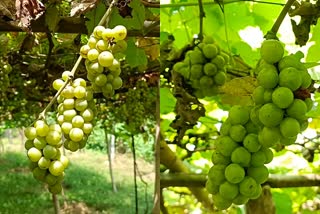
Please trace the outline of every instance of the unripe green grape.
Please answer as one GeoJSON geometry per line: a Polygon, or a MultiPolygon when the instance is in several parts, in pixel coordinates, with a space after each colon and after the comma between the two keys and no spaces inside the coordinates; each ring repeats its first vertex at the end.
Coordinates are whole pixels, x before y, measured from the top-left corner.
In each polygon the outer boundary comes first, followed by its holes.
{"type": "Polygon", "coordinates": [[[248,134],[256,134],[260,131],[260,127],[255,124],[254,124],[251,120],[245,124],[245,128],[246,128],[248,134]]]}
{"type": "Polygon", "coordinates": [[[269,174],[268,168],[266,166],[262,165],[263,166],[255,167],[249,167],[247,170],[247,174],[255,180],[257,184],[261,184],[267,181],[269,174]]]}
{"type": "Polygon", "coordinates": [[[300,132],[301,132],[305,131],[308,127],[309,123],[307,119],[303,120],[301,120],[299,121],[300,125],[300,132]]]}
{"type": "Polygon", "coordinates": [[[69,99],[65,99],[63,102],[62,109],[58,108],[60,109],[58,110],[60,114],[64,114],[62,113],[66,110],[70,110],[74,108],[75,104],[75,102],[73,98],[67,98],[69,99]]]}
{"type": "Polygon", "coordinates": [[[222,124],[220,128],[220,134],[223,135],[229,135],[229,131],[232,125],[230,121],[231,120],[227,120],[223,123],[222,124]]]}
{"type": "Polygon", "coordinates": [[[38,165],[40,169],[48,169],[51,163],[50,159],[44,158],[46,157],[41,157],[39,161],[38,160],[38,165]]]}
{"type": "Polygon", "coordinates": [[[236,198],[234,198],[232,202],[237,205],[241,205],[246,204],[249,200],[249,198],[248,197],[241,194],[238,194],[236,198]]]}
{"type": "Polygon", "coordinates": [[[65,83],[62,79],[58,79],[54,80],[53,84],[52,84],[54,89],[58,91],[65,83]]]}
{"type": "Polygon", "coordinates": [[[60,133],[62,132],[60,125],[56,124],[51,124],[49,127],[49,131],[56,131],[60,133]]]}
{"type": "Polygon", "coordinates": [[[68,85],[67,87],[66,85],[66,89],[65,87],[61,94],[63,97],[67,99],[70,98],[70,99],[74,97],[74,88],[72,86],[68,85]]]}
{"type": "Polygon", "coordinates": [[[72,127],[77,128],[82,128],[82,127],[84,124],[84,120],[80,115],[76,115],[72,120],[72,127]]]}
{"type": "Polygon", "coordinates": [[[61,133],[60,133],[57,131],[50,131],[46,137],[46,140],[48,144],[54,146],[59,144],[61,140],[61,133]]]}
{"type": "Polygon", "coordinates": [[[63,112],[64,120],[65,121],[71,121],[73,117],[77,115],[77,114],[76,110],[72,109],[68,110],[66,110],[63,112]]]}
{"type": "Polygon", "coordinates": [[[229,119],[231,123],[231,124],[236,125],[238,124],[243,125],[247,123],[249,121],[250,113],[249,109],[245,107],[238,105],[233,105],[229,111],[229,119]]]}
{"type": "Polygon", "coordinates": [[[255,194],[258,185],[255,180],[251,177],[250,176],[246,176],[241,182],[239,185],[239,189],[241,194],[250,198],[251,197],[255,194]]]}
{"type": "Polygon", "coordinates": [[[107,68],[111,71],[115,71],[113,72],[120,70],[119,75],[121,72],[121,66],[118,60],[116,58],[115,60],[114,58],[113,63],[110,67],[107,68]]]}
{"type": "Polygon", "coordinates": [[[35,179],[40,181],[43,182],[45,181],[46,173],[47,175],[47,170],[45,169],[40,169],[39,167],[35,167],[37,168],[33,169],[32,174],[33,172],[33,176],[35,179]]]}
{"type": "Polygon", "coordinates": [[[294,99],[294,96],[292,92],[289,88],[285,87],[279,87],[275,89],[272,94],[272,102],[278,107],[283,109],[289,107],[292,103],[294,99]]]}
{"type": "Polygon", "coordinates": [[[207,191],[211,194],[215,194],[219,193],[219,187],[221,186],[217,185],[213,185],[211,181],[209,180],[207,180],[206,183],[206,187],[207,191]]]}
{"type": "Polygon", "coordinates": [[[24,134],[28,140],[32,140],[36,138],[37,137],[37,133],[36,128],[32,127],[28,127],[24,129],[24,134]]]}
{"type": "Polygon", "coordinates": [[[311,83],[312,83],[312,79],[310,75],[307,71],[300,71],[301,77],[302,79],[301,88],[305,88],[305,89],[310,87],[311,83]]]}
{"type": "Polygon", "coordinates": [[[72,123],[68,122],[63,122],[61,126],[62,130],[65,134],[69,134],[71,129],[72,129],[72,123]]]}
{"type": "Polygon", "coordinates": [[[100,39],[96,44],[96,49],[100,52],[104,51],[109,50],[109,43],[106,41],[102,39],[100,39]]]}
{"type": "Polygon", "coordinates": [[[258,151],[261,147],[260,143],[259,145],[258,135],[256,134],[247,134],[243,141],[244,148],[245,147],[248,151],[253,153],[258,151]]]}
{"type": "Polygon", "coordinates": [[[34,147],[33,140],[29,140],[25,141],[25,142],[24,146],[26,150],[28,150],[33,147],[34,147]]]}
{"type": "Polygon", "coordinates": [[[104,51],[100,53],[98,57],[98,61],[100,65],[104,67],[108,67],[112,66],[114,58],[112,53],[108,51],[104,51]]]}
{"type": "Polygon", "coordinates": [[[278,85],[279,77],[276,68],[272,69],[268,68],[266,69],[262,69],[259,73],[257,77],[258,82],[262,87],[266,89],[271,89],[278,85]]]}
{"type": "Polygon", "coordinates": [[[262,188],[261,185],[257,185],[257,188],[255,192],[250,198],[252,200],[258,199],[260,196],[262,192],[262,188]]]}
{"type": "Polygon", "coordinates": [[[111,74],[115,77],[119,76],[121,73],[121,69],[117,69],[113,70],[110,70],[110,74],[111,74]]]}
{"type": "Polygon", "coordinates": [[[36,162],[29,161],[28,168],[32,171],[36,168],[38,168],[38,163],[36,162]]]}
{"type": "Polygon", "coordinates": [[[280,140],[280,144],[281,144],[286,146],[294,144],[297,138],[297,136],[293,136],[293,137],[286,138],[282,136],[280,140]]]}
{"type": "Polygon", "coordinates": [[[273,159],[273,153],[271,149],[267,148],[261,148],[261,152],[262,150],[265,154],[266,159],[265,164],[266,164],[270,163],[273,159]]]}
{"type": "Polygon", "coordinates": [[[77,142],[75,142],[71,140],[72,141],[68,141],[68,150],[73,151],[71,152],[76,152],[79,148],[79,143],[77,142]]]}
{"type": "Polygon", "coordinates": [[[267,62],[271,64],[273,64],[280,61],[282,58],[284,53],[284,49],[281,43],[277,40],[264,40],[261,46],[260,52],[262,60],[263,59],[267,62]]]}
{"type": "Polygon", "coordinates": [[[230,137],[236,142],[242,142],[244,138],[246,135],[246,131],[245,127],[239,124],[238,125],[234,125],[230,127],[229,134],[230,137]]]}
{"type": "Polygon", "coordinates": [[[86,88],[82,86],[78,86],[74,88],[74,96],[77,98],[84,98],[86,95],[86,88]]]}
{"type": "Polygon", "coordinates": [[[88,101],[85,99],[76,99],[75,102],[75,108],[77,111],[81,111],[80,112],[85,110],[88,106],[88,101]]]}
{"type": "Polygon", "coordinates": [[[236,163],[243,167],[248,167],[250,163],[251,157],[251,155],[249,151],[244,147],[240,146],[233,151],[231,155],[231,159],[233,163],[236,163]]]}
{"type": "Polygon", "coordinates": [[[280,129],[282,136],[289,138],[289,137],[293,137],[299,134],[300,130],[300,126],[299,122],[295,119],[290,117],[286,117],[280,124],[280,129]]]}
{"type": "Polygon", "coordinates": [[[305,102],[299,99],[294,99],[293,103],[286,109],[286,112],[288,116],[294,118],[298,120],[302,120],[306,118],[307,108],[307,106],[305,102]]]}
{"type": "Polygon", "coordinates": [[[53,146],[49,145],[46,145],[43,149],[43,156],[48,159],[54,159],[58,153],[57,149],[58,151],[58,149],[53,146]]]}
{"type": "Polygon", "coordinates": [[[264,105],[259,109],[259,119],[263,125],[267,126],[268,127],[273,127],[279,125],[283,118],[284,114],[283,110],[276,106],[276,105],[272,103],[268,103],[264,105]]]}
{"type": "Polygon", "coordinates": [[[38,149],[34,147],[30,148],[27,152],[27,154],[29,158],[32,162],[38,162],[42,156],[42,154],[41,150],[38,149]]]}
{"type": "Polygon", "coordinates": [[[297,90],[301,86],[302,82],[301,72],[299,72],[296,68],[290,67],[289,67],[282,70],[279,75],[279,86],[286,87],[293,91],[297,90]]]}
{"type": "Polygon", "coordinates": [[[291,67],[293,67],[297,69],[302,69],[300,68],[305,67],[303,65],[298,58],[291,54],[292,55],[285,56],[279,61],[278,65],[278,69],[281,71],[286,68],[291,67]]]}
{"type": "Polygon", "coordinates": [[[191,66],[190,71],[190,79],[193,80],[199,80],[203,75],[202,70],[203,66],[200,64],[195,64],[191,66]]]}
{"type": "Polygon", "coordinates": [[[74,76],[73,75],[71,71],[64,71],[62,74],[62,80],[67,81],[70,77],[74,76]]]}
{"type": "Polygon", "coordinates": [[[223,183],[226,179],[224,174],[226,167],[226,165],[224,165],[218,164],[220,165],[215,165],[211,167],[208,173],[208,179],[210,179],[213,185],[219,185],[223,183]]]}
{"type": "Polygon", "coordinates": [[[210,44],[214,43],[214,39],[210,36],[204,36],[203,41],[201,41],[205,44],[210,44]]]}
{"type": "Polygon", "coordinates": [[[113,79],[114,79],[114,75],[113,75],[110,73],[109,73],[105,76],[107,77],[107,81],[108,83],[112,83],[113,79]]]}
{"type": "Polygon", "coordinates": [[[84,134],[82,130],[83,129],[77,128],[72,128],[70,131],[69,136],[72,141],[77,142],[81,141],[83,138],[84,134]]]}
{"type": "Polygon", "coordinates": [[[87,88],[85,99],[85,100],[89,101],[93,100],[93,90],[92,92],[91,88],[87,88]]]}
{"type": "Polygon", "coordinates": [[[94,83],[100,87],[104,86],[106,84],[107,80],[107,78],[105,74],[100,74],[95,78],[94,83]]]}
{"type": "Polygon", "coordinates": [[[205,44],[203,48],[202,47],[203,55],[207,58],[212,59],[216,57],[219,51],[218,47],[214,44],[205,44]]]}
{"type": "Polygon", "coordinates": [[[45,183],[47,183],[47,184],[52,186],[52,185],[56,184],[57,180],[57,176],[55,176],[49,173],[49,174],[46,175],[45,179],[45,183]]]}
{"type": "Polygon", "coordinates": [[[205,89],[206,88],[210,87],[214,84],[214,80],[210,77],[206,75],[205,75],[201,77],[200,80],[200,86],[205,89]]]}
{"type": "Polygon", "coordinates": [[[58,159],[62,164],[65,169],[67,168],[69,164],[69,160],[66,156],[62,155],[61,155],[59,159],[58,159]]]}
{"type": "Polygon", "coordinates": [[[220,185],[219,190],[220,195],[224,198],[231,200],[235,198],[239,193],[239,188],[237,184],[234,184],[227,181],[226,181],[220,185]]]}
{"type": "Polygon", "coordinates": [[[215,142],[215,146],[217,150],[221,152],[224,156],[231,156],[232,153],[234,149],[238,147],[238,145],[231,137],[227,136],[221,136],[223,137],[219,137],[215,142]]]}
{"type": "Polygon", "coordinates": [[[223,155],[219,152],[218,151],[214,151],[212,155],[211,160],[213,164],[220,164],[227,165],[231,162],[230,158],[223,155]]]}
{"type": "Polygon", "coordinates": [[[93,31],[93,35],[98,39],[102,38],[102,34],[105,29],[105,27],[101,26],[96,26],[93,31]]]}
{"type": "Polygon", "coordinates": [[[211,62],[207,63],[206,63],[203,68],[204,73],[209,76],[214,76],[217,72],[218,71],[217,66],[213,63],[209,63],[211,62]]]}
{"type": "Polygon", "coordinates": [[[227,77],[225,72],[220,71],[214,76],[214,80],[217,85],[223,85],[226,81],[226,79],[227,77]]]}
{"type": "Polygon", "coordinates": [[[119,77],[115,77],[112,82],[113,89],[116,90],[120,88],[121,88],[123,83],[121,78],[119,77]]]}
{"type": "Polygon", "coordinates": [[[39,124],[35,127],[36,129],[36,131],[37,135],[43,137],[47,135],[49,131],[49,126],[45,123],[41,123],[43,124],[39,124]]]}
{"type": "Polygon", "coordinates": [[[218,69],[223,69],[226,63],[224,58],[220,55],[217,55],[216,57],[211,60],[211,62],[215,64],[216,65],[218,69]]]}
{"type": "Polygon", "coordinates": [[[272,102],[272,95],[274,91],[273,89],[266,89],[264,93],[264,103],[267,103],[272,102]]]}
{"type": "Polygon", "coordinates": [[[102,38],[107,41],[112,38],[114,38],[114,36],[115,32],[111,29],[109,28],[105,28],[102,33],[102,38]]]}
{"type": "Polygon", "coordinates": [[[113,94],[114,90],[112,84],[108,83],[102,88],[102,92],[106,94],[113,94]]]}
{"type": "Polygon", "coordinates": [[[33,140],[34,147],[40,150],[44,148],[47,144],[47,143],[44,137],[40,137],[40,136],[36,138],[33,140]]]}
{"type": "Polygon", "coordinates": [[[89,45],[83,45],[80,49],[80,54],[83,58],[87,58],[88,53],[90,50],[91,49],[89,45]]]}
{"type": "Polygon", "coordinates": [[[250,114],[250,119],[255,125],[259,127],[263,126],[263,125],[259,119],[259,114],[260,106],[255,106],[255,107],[251,109],[250,114]]]}
{"type": "Polygon", "coordinates": [[[92,132],[93,128],[92,124],[90,123],[84,123],[83,127],[82,128],[83,132],[86,134],[90,134],[92,132]]]}
{"type": "Polygon", "coordinates": [[[243,180],[245,176],[245,172],[244,168],[240,166],[241,165],[234,163],[230,163],[225,169],[224,173],[226,180],[230,182],[231,183],[235,183],[233,184],[239,183],[243,180]]]}
{"type": "Polygon", "coordinates": [[[311,98],[307,98],[303,101],[306,103],[307,107],[307,111],[310,111],[311,110],[313,106],[313,102],[311,98]]]}
{"type": "Polygon", "coordinates": [[[228,208],[232,205],[232,200],[230,200],[223,198],[220,194],[216,194],[212,196],[214,202],[214,206],[218,209],[220,210],[224,210],[228,208]]]}
{"type": "Polygon", "coordinates": [[[127,35],[127,31],[126,27],[123,26],[123,25],[119,25],[113,28],[114,33],[114,37],[116,41],[125,39],[127,35]]]}
{"type": "Polygon", "coordinates": [[[61,175],[64,170],[64,166],[63,165],[60,161],[56,160],[51,162],[49,167],[49,171],[52,175],[57,176],[61,175]]]}
{"type": "Polygon", "coordinates": [[[261,86],[257,86],[259,87],[255,88],[252,95],[254,103],[257,105],[263,104],[265,103],[264,99],[264,95],[265,89],[261,86]]]}
{"type": "Polygon", "coordinates": [[[264,147],[271,147],[278,143],[280,141],[281,135],[280,131],[278,127],[267,127],[265,126],[259,134],[258,137],[260,144],[264,147]]]}
{"type": "Polygon", "coordinates": [[[72,85],[74,87],[81,86],[85,88],[87,86],[86,81],[82,78],[75,78],[77,79],[73,80],[72,85]]]}
{"type": "Polygon", "coordinates": [[[98,41],[99,40],[95,37],[93,36],[89,36],[91,37],[89,38],[87,44],[90,48],[91,49],[95,48],[98,41]]]}
{"type": "Polygon", "coordinates": [[[99,51],[96,49],[90,49],[87,55],[88,60],[90,60],[92,62],[96,61],[98,59],[99,55],[99,51]]]}
{"type": "Polygon", "coordinates": [[[48,188],[49,192],[53,194],[57,194],[61,193],[62,189],[62,187],[61,183],[57,182],[53,185],[49,185],[48,188]]]}
{"type": "Polygon", "coordinates": [[[92,63],[87,67],[88,73],[89,74],[93,76],[97,75],[103,72],[104,71],[104,67],[102,66],[97,62],[94,62],[92,63]]]}
{"type": "Polygon", "coordinates": [[[193,64],[203,64],[205,61],[205,59],[200,51],[192,50],[194,51],[190,51],[189,55],[191,63],[191,64],[195,65],[193,64]]]}
{"type": "Polygon", "coordinates": [[[62,124],[64,121],[64,116],[63,115],[59,115],[57,118],[57,121],[59,125],[63,125],[62,124]]]}
{"type": "Polygon", "coordinates": [[[251,154],[250,168],[251,166],[256,167],[264,165],[266,161],[266,157],[265,153],[261,150],[258,151],[251,154]]]}

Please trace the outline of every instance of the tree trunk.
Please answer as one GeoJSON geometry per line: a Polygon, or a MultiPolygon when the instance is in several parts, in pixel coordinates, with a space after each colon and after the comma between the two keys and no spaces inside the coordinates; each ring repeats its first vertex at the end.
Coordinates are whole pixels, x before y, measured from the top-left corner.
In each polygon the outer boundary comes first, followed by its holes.
{"type": "Polygon", "coordinates": [[[246,214],[275,214],[276,212],[275,205],[273,201],[272,196],[270,189],[272,189],[268,186],[264,186],[262,190],[262,193],[258,199],[253,200],[249,200],[249,201],[246,205],[246,214]]]}
{"type": "MultiPolygon", "coordinates": [[[[191,173],[190,172],[190,171],[183,163],[168,146],[166,142],[162,140],[160,140],[160,160],[163,165],[164,165],[173,172],[191,173]]],[[[208,209],[211,210],[213,209],[213,203],[211,199],[210,200],[209,195],[205,188],[201,187],[189,187],[190,190],[193,194],[198,200],[200,202],[208,209]]],[[[160,184],[161,186],[161,182],[160,180],[160,184]]]]}

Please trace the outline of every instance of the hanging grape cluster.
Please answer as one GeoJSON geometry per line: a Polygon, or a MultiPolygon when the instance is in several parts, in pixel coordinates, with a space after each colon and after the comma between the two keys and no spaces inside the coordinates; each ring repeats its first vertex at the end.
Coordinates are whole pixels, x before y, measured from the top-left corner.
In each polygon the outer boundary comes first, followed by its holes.
{"type": "Polygon", "coordinates": [[[143,80],[139,80],[134,88],[129,88],[128,92],[126,93],[126,97],[125,101],[118,110],[120,110],[118,114],[123,116],[130,131],[135,132],[140,132],[141,128],[145,122],[148,117],[148,113],[154,112],[155,100],[155,95],[148,86],[147,82],[143,80]]]}
{"type": "Polygon", "coordinates": [[[281,43],[277,40],[266,40],[262,43],[261,50],[261,56],[262,60],[258,67],[258,75],[257,77],[259,86],[253,91],[253,99],[255,103],[255,107],[251,113],[251,118],[254,123],[261,128],[259,135],[259,141],[263,147],[271,147],[279,143],[285,145],[290,145],[295,142],[298,134],[307,128],[308,124],[306,113],[311,109],[313,104],[308,89],[312,82],[311,78],[307,70],[300,61],[303,56],[301,52],[283,57],[284,49],[281,43]]]}
{"type": "MultiPolygon", "coordinates": [[[[81,78],[77,78],[67,85],[63,90],[59,96],[58,101],[58,111],[57,118],[58,122],[61,127],[65,139],[64,143],[64,147],[69,150],[74,152],[85,147],[87,139],[91,132],[93,128],[94,112],[95,104],[93,98],[93,93],[91,89],[87,87],[85,80],[81,78]]],[[[59,90],[65,83],[68,79],[72,72],[66,71],[62,75],[62,79],[58,79],[53,82],[54,89],[59,90]]]]}
{"type": "Polygon", "coordinates": [[[224,84],[227,78],[226,73],[226,66],[229,62],[229,56],[225,53],[221,51],[219,46],[213,42],[213,39],[209,37],[205,37],[203,41],[194,47],[194,49],[186,52],[184,60],[176,63],[173,67],[173,71],[180,73],[187,81],[191,85],[194,90],[197,97],[201,98],[205,96],[212,96],[216,94],[216,86],[220,86],[224,84]]]}
{"type": "Polygon", "coordinates": [[[10,84],[9,74],[12,70],[12,68],[10,64],[4,64],[0,70],[0,90],[2,91],[6,91],[10,84]]]}
{"type": "Polygon", "coordinates": [[[250,199],[255,199],[259,197],[262,189],[260,185],[268,179],[269,172],[265,165],[273,160],[273,154],[271,150],[262,146],[258,139],[259,128],[253,124],[250,118],[250,112],[253,107],[245,107],[236,105],[230,109],[228,118],[222,125],[220,131],[221,134],[215,142],[215,150],[212,156],[212,162],[214,165],[210,168],[206,185],[208,192],[212,194],[215,206],[219,209],[226,209],[231,206],[232,203],[239,205],[246,203],[250,199]]]}
{"type": "Polygon", "coordinates": [[[67,167],[69,163],[68,157],[62,155],[59,149],[63,145],[62,136],[62,132],[61,127],[57,124],[53,124],[49,126],[44,120],[37,120],[34,124],[34,126],[26,128],[24,132],[27,139],[25,143],[25,148],[27,151],[27,155],[30,161],[30,168],[32,172],[35,179],[48,184],[48,189],[51,193],[56,194],[62,192],[62,183],[64,176],[64,171],[67,167]]]}
{"type": "Polygon", "coordinates": [[[127,44],[125,40],[127,33],[126,27],[119,25],[112,29],[101,26],[95,27],[93,33],[88,40],[87,44],[81,47],[80,52],[81,56],[86,59],[85,63],[87,71],[87,79],[91,82],[93,91],[98,93],[102,92],[105,97],[108,98],[114,94],[115,90],[119,89],[122,85],[122,80],[120,76],[121,72],[120,62],[113,56],[118,53],[125,51],[127,47],[127,44]]]}

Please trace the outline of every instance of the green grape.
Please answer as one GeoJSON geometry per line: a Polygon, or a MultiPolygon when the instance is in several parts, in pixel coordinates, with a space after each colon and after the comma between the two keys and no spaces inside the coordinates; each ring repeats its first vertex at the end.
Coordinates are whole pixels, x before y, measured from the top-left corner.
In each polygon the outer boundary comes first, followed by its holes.
{"type": "Polygon", "coordinates": [[[225,182],[221,184],[219,188],[219,192],[222,197],[226,199],[232,200],[233,199],[238,195],[239,191],[239,186],[236,184],[231,183],[227,181],[225,181],[225,182]]]}
{"type": "Polygon", "coordinates": [[[249,121],[250,113],[248,109],[244,107],[237,105],[233,106],[232,107],[229,111],[229,119],[231,123],[231,124],[235,125],[239,124],[243,125],[247,123],[249,121]]]}
{"type": "Polygon", "coordinates": [[[231,157],[232,162],[235,163],[239,164],[240,166],[247,167],[249,166],[251,158],[251,155],[249,151],[244,147],[240,147],[242,146],[238,147],[232,152],[231,157]]]}
{"type": "Polygon", "coordinates": [[[284,53],[284,49],[281,43],[277,40],[264,40],[261,46],[260,52],[262,60],[263,59],[267,62],[271,64],[278,62],[282,59],[284,53]]]}
{"type": "Polygon", "coordinates": [[[231,183],[235,183],[233,184],[239,183],[243,180],[245,176],[245,172],[244,168],[240,166],[241,165],[234,163],[230,163],[225,169],[224,175],[225,175],[226,180],[230,182],[231,183]]]}
{"type": "Polygon", "coordinates": [[[255,167],[264,165],[266,161],[266,157],[265,153],[261,150],[258,151],[253,153],[251,153],[251,158],[250,165],[255,167]]]}
{"type": "Polygon", "coordinates": [[[285,87],[277,87],[272,94],[272,102],[278,107],[283,109],[289,107],[292,103],[294,99],[294,96],[292,92],[289,88],[285,87]]]}
{"type": "Polygon", "coordinates": [[[271,103],[267,103],[260,108],[259,113],[259,121],[265,126],[269,127],[273,127],[279,125],[283,118],[284,114],[283,110],[276,106],[275,104],[271,103]]]}
{"type": "Polygon", "coordinates": [[[241,194],[250,198],[251,197],[255,194],[256,190],[258,187],[258,185],[255,180],[251,177],[249,176],[247,176],[240,182],[239,187],[239,191],[241,194]]]}
{"type": "Polygon", "coordinates": [[[302,79],[301,72],[300,72],[296,69],[292,67],[288,67],[281,70],[281,71],[279,75],[279,86],[288,88],[292,91],[294,91],[301,87],[302,81],[302,79]]]}
{"type": "Polygon", "coordinates": [[[262,165],[263,166],[253,167],[249,167],[247,170],[247,174],[255,180],[257,184],[261,184],[267,181],[269,174],[268,168],[266,166],[262,165]]]}
{"type": "Polygon", "coordinates": [[[294,118],[286,117],[285,119],[281,121],[280,126],[280,131],[282,135],[283,136],[287,138],[297,136],[300,131],[300,126],[299,122],[295,119],[294,118]]]}
{"type": "Polygon", "coordinates": [[[276,68],[272,69],[268,68],[265,68],[260,71],[257,78],[258,80],[259,85],[266,89],[271,89],[277,86],[279,79],[279,77],[276,68]]]}

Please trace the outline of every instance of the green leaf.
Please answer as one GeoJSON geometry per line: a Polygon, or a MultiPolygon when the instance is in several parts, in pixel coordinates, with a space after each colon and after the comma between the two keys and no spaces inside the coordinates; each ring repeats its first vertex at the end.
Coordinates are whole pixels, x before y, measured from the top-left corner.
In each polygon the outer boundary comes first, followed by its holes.
{"type": "Polygon", "coordinates": [[[306,62],[308,63],[303,63],[305,68],[307,68],[307,69],[315,67],[320,65],[320,63],[314,62],[306,62]]]}
{"type": "Polygon", "coordinates": [[[57,26],[60,20],[60,14],[58,8],[55,6],[50,6],[46,9],[45,18],[45,22],[48,27],[48,28],[51,32],[55,32],[57,26]]]}
{"type": "Polygon", "coordinates": [[[143,29],[144,25],[145,17],[145,9],[144,7],[139,0],[132,0],[129,4],[129,5],[132,9],[132,14],[131,12],[132,17],[128,18],[124,18],[119,14],[119,10],[113,10],[110,17],[108,25],[109,28],[112,28],[120,24],[124,26],[128,29],[132,29],[139,30],[143,29]]]}
{"type": "Polygon", "coordinates": [[[133,38],[129,38],[127,42],[127,49],[125,53],[127,63],[132,67],[136,67],[142,65],[147,65],[148,60],[145,52],[142,48],[137,47],[135,44],[135,39],[133,38]]]}
{"type": "Polygon", "coordinates": [[[292,212],[292,201],[289,195],[285,193],[281,192],[272,192],[272,197],[275,203],[276,208],[277,212],[278,213],[282,213],[291,214],[292,212]]]}
{"type": "Polygon", "coordinates": [[[167,114],[174,111],[175,106],[176,104],[176,100],[169,88],[161,88],[160,91],[160,113],[163,114],[167,114]]]}
{"type": "Polygon", "coordinates": [[[94,29],[98,24],[106,11],[106,7],[104,3],[101,1],[97,4],[96,8],[86,13],[85,15],[88,20],[85,22],[88,32],[89,36],[93,31],[94,29]]]}
{"type": "Polygon", "coordinates": [[[316,42],[318,43],[316,43],[309,48],[308,51],[306,59],[306,61],[314,61],[318,62],[320,59],[319,51],[320,47],[320,43],[316,42]]]}

